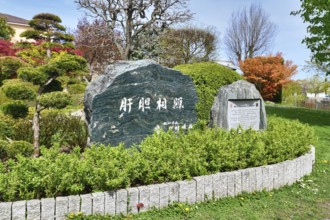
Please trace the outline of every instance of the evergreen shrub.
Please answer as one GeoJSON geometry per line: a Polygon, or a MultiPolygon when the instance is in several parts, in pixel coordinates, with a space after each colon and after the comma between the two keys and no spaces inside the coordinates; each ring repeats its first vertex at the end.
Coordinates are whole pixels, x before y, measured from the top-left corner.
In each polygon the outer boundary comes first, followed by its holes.
{"type": "MultiPolygon", "coordinates": [[[[40,145],[43,145],[48,148],[52,147],[56,141],[57,147],[65,147],[71,149],[78,146],[82,149],[86,147],[87,143],[88,133],[87,127],[84,121],[77,117],[70,116],[64,113],[54,110],[45,110],[42,114],[41,118],[40,127],[40,145]]],[[[33,143],[32,119],[32,115],[30,115],[26,118],[13,119],[7,116],[0,116],[0,139],[6,140],[6,136],[7,137],[17,141],[19,140],[28,142],[33,143]]]]}
{"type": "Polygon", "coordinates": [[[215,129],[200,125],[186,133],[182,132],[176,133],[171,131],[156,133],[146,138],[139,146],[140,151],[136,148],[125,149],[124,147],[91,146],[82,153],[80,148],[76,148],[70,153],[62,153],[54,147],[49,149],[42,148],[42,156],[38,158],[29,158],[17,155],[17,160],[9,160],[0,164],[0,201],[10,201],[88,193],[98,191],[106,191],[135,186],[187,179],[197,176],[258,166],[275,163],[298,157],[309,151],[310,145],[315,141],[313,129],[296,121],[289,121],[278,118],[269,118],[268,130],[261,132],[251,130],[233,129],[229,132],[219,129],[215,129]]]}
{"type": "Polygon", "coordinates": [[[70,150],[74,147],[78,146],[82,149],[86,148],[87,143],[88,133],[87,127],[84,121],[82,121],[79,117],[75,117],[62,113],[58,111],[49,111],[42,114],[42,119],[40,125],[40,143],[48,148],[56,144],[60,147],[66,147],[70,149],[70,150]]]}
{"type": "Polygon", "coordinates": [[[68,85],[68,92],[71,94],[81,94],[85,92],[86,88],[86,84],[82,83],[77,83],[79,84],[72,84],[68,85]]]}
{"type": "Polygon", "coordinates": [[[209,121],[211,108],[213,104],[216,95],[220,87],[224,85],[230,84],[238,80],[242,79],[242,76],[236,72],[222,65],[216,63],[208,62],[201,63],[196,63],[179,65],[173,68],[180,71],[183,73],[191,76],[196,86],[197,94],[199,99],[196,106],[197,114],[199,120],[204,120],[209,121]]]}
{"type": "Polygon", "coordinates": [[[34,149],[32,144],[25,141],[13,141],[13,142],[8,144],[6,150],[8,158],[15,159],[16,159],[18,155],[21,155],[25,157],[30,157],[33,155],[34,149]]]}
{"type": "Polygon", "coordinates": [[[17,71],[20,67],[25,66],[27,66],[27,64],[21,60],[19,58],[10,56],[5,56],[7,57],[0,57],[0,86],[2,85],[2,81],[6,79],[13,78],[15,78],[17,75],[17,71]]]}
{"type": "Polygon", "coordinates": [[[19,118],[26,117],[28,114],[28,108],[27,104],[21,101],[9,101],[11,102],[7,102],[2,105],[2,110],[4,114],[9,115],[14,118],[19,118]]]}
{"type": "Polygon", "coordinates": [[[8,156],[7,155],[7,150],[9,143],[7,141],[0,139],[0,160],[6,160],[8,156]]]}

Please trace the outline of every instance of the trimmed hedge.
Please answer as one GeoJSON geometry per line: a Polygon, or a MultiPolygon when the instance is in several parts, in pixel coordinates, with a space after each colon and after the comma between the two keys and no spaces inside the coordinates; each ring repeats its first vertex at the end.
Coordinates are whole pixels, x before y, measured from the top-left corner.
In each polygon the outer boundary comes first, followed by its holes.
{"type": "Polygon", "coordinates": [[[160,132],[146,138],[140,145],[141,152],[136,148],[125,149],[122,145],[118,147],[92,146],[81,153],[80,148],[75,148],[70,154],[60,153],[57,148],[42,149],[42,156],[34,159],[18,156],[16,160],[9,160],[0,164],[0,201],[10,201],[59,196],[111,190],[134,186],[186,179],[196,176],[214,173],[221,171],[229,171],[275,163],[301,156],[309,150],[315,139],[313,129],[296,121],[289,121],[277,118],[269,118],[268,130],[263,132],[239,129],[228,132],[220,129],[212,129],[205,126],[200,126],[187,132],[188,133],[160,132]]]}
{"type": "Polygon", "coordinates": [[[216,96],[218,91],[221,86],[230,84],[238,80],[242,79],[242,76],[236,72],[222,65],[216,63],[206,62],[201,63],[185,64],[174,67],[174,69],[181,71],[183,73],[191,76],[196,86],[197,93],[199,98],[198,102],[196,106],[197,114],[199,120],[209,121],[211,108],[213,104],[215,96],[216,96]]]}

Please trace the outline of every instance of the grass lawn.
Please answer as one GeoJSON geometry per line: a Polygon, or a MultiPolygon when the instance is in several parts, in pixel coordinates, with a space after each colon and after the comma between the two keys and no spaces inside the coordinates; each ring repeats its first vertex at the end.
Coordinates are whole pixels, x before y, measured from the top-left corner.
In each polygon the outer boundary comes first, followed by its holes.
{"type": "MultiPolygon", "coordinates": [[[[316,145],[316,161],[312,175],[305,177],[304,179],[290,187],[282,187],[281,189],[268,192],[262,192],[250,194],[244,194],[234,198],[227,198],[216,201],[191,205],[180,204],[176,204],[169,208],[151,211],[134,216],[116,217],[113,219],[148,219],[152,220],[181,219],[300,219],[330,219],[330,111],[321,111],[297,108],[275,107],[267,107],[267,116],[276,116],[285,118],[289,120],[298,120],[313,127],[318,138],[316,145]]],[[[110,219],[110,217],[99,217],[95,216],[90,219],[110,219]]]]}

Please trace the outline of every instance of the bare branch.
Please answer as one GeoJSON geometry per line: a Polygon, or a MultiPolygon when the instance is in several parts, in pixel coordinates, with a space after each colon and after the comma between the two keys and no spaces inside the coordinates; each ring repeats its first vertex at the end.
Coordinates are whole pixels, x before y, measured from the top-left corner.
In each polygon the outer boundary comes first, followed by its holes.
{"type": "Polygon", "coordinates": [[[143,32],[156,25],[162,25],[167,26],[189,20],[193,16],[187,8],[187,4],[188,0],[74,0],[80,7],[85,9],[95,16],[102,19],[107,25],[114,38],[115,33],[121,33],[123,37],[123,41],[119,42],[116,39],[115,43],[121,54],[122,59],[130,59],[132,53],[138,45],[134,44],[143,32]]]}
{"type": "Polygon", "coordinates": [[[267,52],[272,45],[274,38],[276,34],[276,25],[269,21],[269,16],[265,13],[261,6],[257,4],[252,4],[249,9],[245,8],[241,11],[235,12],[233,13],[228,27],[224,38],[224,42],[227,53],[230,59],[233,63],[237,64],[247,58],[252,58],[256,56],[261,55],[267,52]]]}

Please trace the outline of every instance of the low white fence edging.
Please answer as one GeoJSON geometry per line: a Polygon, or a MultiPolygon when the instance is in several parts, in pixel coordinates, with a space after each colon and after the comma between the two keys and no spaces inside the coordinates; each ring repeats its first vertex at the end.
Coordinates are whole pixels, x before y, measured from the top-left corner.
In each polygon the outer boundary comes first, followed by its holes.
{"type": "Polygon", "coordinates": [[[53,219],[60,220],[65,219],[66,214],[82,212],[86,214],[106,214],[115,215],[133,213],[150,210],[152,207],[159,208],[167,207],[171,202],[184,202],[193,203],[206,201],[210,199],[217,199],[225,197],[233,197],[245,192],[250,192],[276,189],[283,186],[292,184],[302,177],[311,173],[315,159],[315,149],[313,146],[310,152],[293,160],[288,160],[280,163],[264,166],[244,169],[231,172],[226,172],[203,176],[195,177],[191,180],[173,182],[136,187],[107,192],[99,192],[90,194],[32,200],[0,203],[0,220],[36,220],[53,219]]]}

